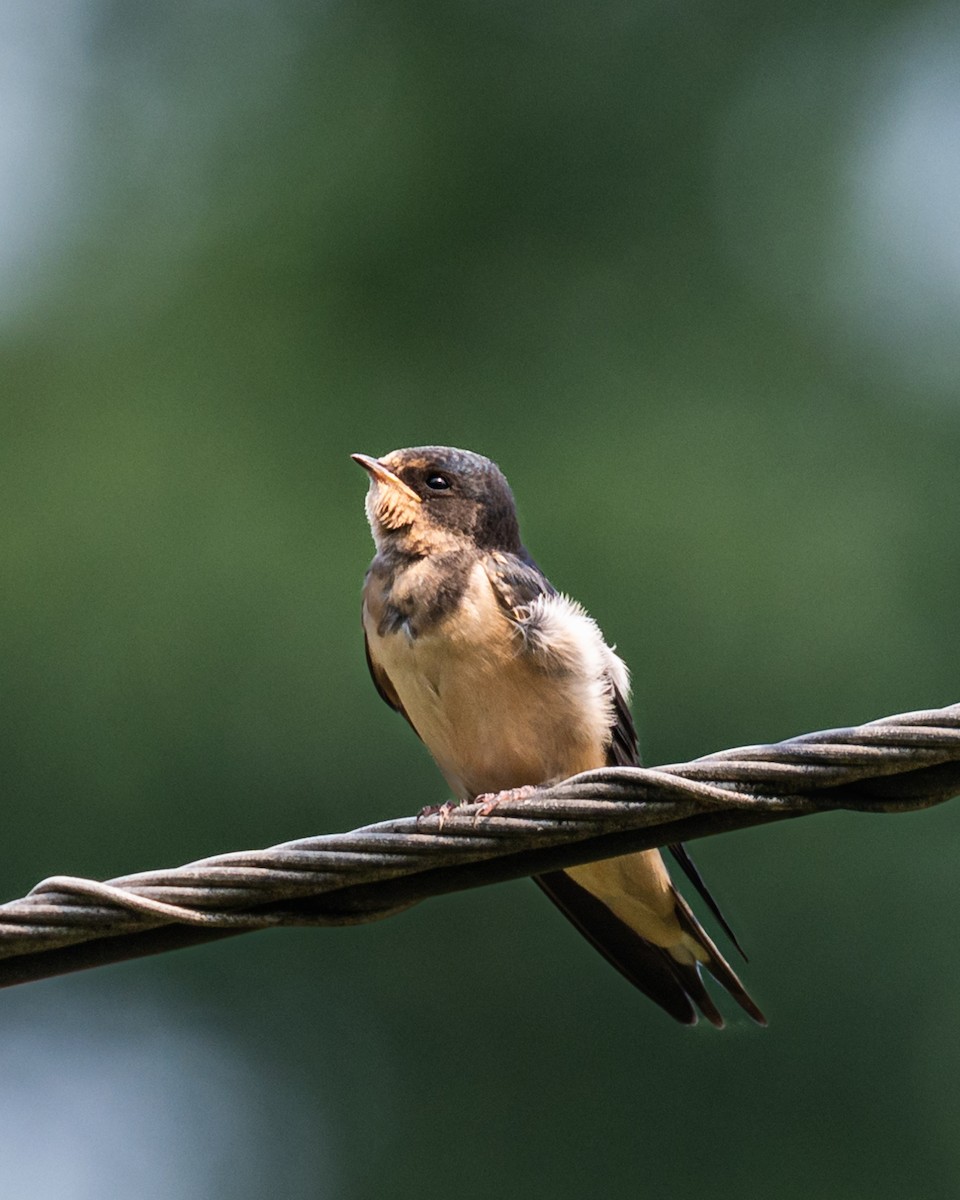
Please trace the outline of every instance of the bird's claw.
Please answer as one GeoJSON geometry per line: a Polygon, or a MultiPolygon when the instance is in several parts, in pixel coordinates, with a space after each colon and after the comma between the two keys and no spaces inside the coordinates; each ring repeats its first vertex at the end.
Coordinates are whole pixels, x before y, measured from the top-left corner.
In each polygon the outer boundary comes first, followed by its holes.
{"type": "Polygon", "coordinates": [[[477,809],[474,816],[474,826],[482,818],[488,817],[504,800],[508,802],[527,798],[536,792],[537,788],[529,784],[521,787],[514,788],[495,793],[485,793],[476,797],[477,809]]]}
{"type": "Polygon", "coordinates": [[[458,806],[451,802],[447,801],[440,805],[428,805],[423,807],[417,815],[417,824],[423,818],[434,816],[438,816],[438,831],[442,830],[447,819],[450,815],[458,806]]]}

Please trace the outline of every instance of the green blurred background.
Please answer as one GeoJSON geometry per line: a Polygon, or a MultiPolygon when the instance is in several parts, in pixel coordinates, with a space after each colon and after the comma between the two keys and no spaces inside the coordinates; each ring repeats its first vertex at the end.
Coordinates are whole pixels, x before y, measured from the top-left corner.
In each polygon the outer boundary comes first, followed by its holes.
{"type": "MultiPolygon", "coordinates": [[[[0,7],[0,502],[4,898],[55,872],[102,877],[364,824],[446,798],[444,783],[408,728],[377,699],[364,667],[357,598],[371,547],[361,504],[367,482],[347,456],[425,442],[465,445],[496,458],[514,485],[527,542],[555,583],[585,602],[633,669],[643,751],[651,764],[960,700],[956,622],[960,569],[956,474],[960,445],[960,8],[857,0],[784,9],[762,3],[432,4],[4,0],[0,7]]],[[[752,955],[743,973],[772,1025],[681,1029],[628,987],[526,881],[433,902],[370,928],[266,933],[0,993],[0,1198],[82,1200],[125,1190],[142,1198],[602,1196],[957,1197],[960,1183],[956,844],[960,807],[911,818],[826,817],[704,841],[693,849],[752,955]]]]}

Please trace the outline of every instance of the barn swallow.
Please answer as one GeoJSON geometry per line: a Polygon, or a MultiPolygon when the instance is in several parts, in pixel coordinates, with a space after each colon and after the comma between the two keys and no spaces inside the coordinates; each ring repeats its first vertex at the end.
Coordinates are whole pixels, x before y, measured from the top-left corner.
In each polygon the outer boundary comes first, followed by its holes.
{"type": "MultiPolygon", "coordinates": [[[[364,582],[362,616],[368,667],[381,698],[408,720],[460,801],[552,782],[596,767],[641,765],[630,708],[628,671],[583,607],[554,588],[522,545],[513,493],[497,465],[479,454],[447,447],[397,449],[383,457],[351,456],[371,477],[365,504],[376,550],[364,582]]],[[[701,1014],[718,1028],[724,1022],[700,975],[705,968],[757,1023],[766,1019],[670,879],[660,851],[652,849],[541,875],[535,881],[590,942],[632,983],[679,1022],[693,1025],[701,1014]]],[[[669,847],[736,946],[737,942],[682,844],[669,847]]]]}

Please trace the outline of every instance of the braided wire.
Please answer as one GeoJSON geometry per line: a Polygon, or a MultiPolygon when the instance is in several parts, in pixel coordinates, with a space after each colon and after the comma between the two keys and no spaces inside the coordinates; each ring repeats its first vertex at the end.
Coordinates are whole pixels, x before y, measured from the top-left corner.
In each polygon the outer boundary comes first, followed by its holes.
{"type": "Polygon", "coordinates": [[[103,882],[65,876],[48,877],[23,898],[0,905],[0,987],[273,925],[347,925],[384,917],[431,896],[776,820],[839,809],[873,812],[912,811],[939,803],[960,792],[960,703],[945,708],[897,715],[856,727],[812,733],[774,744],[729,749],[686,763],[650,768],[608,768],[587,772],[519,798],[506,796],[493,807],[474,804],[374,824],[351,832],[305,838],[260,850],[221,854],[174,868],[138,873],[103,882]]]}

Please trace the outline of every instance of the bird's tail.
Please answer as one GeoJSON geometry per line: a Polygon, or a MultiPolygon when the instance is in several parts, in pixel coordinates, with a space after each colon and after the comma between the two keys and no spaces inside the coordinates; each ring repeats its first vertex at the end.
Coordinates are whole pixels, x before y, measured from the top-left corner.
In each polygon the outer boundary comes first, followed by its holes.
{"type": "Polygon", "coordinates": [[[675,904],[674,914],[682,936],[675,946],[659,945],[640,934],[610,908],[600,897],[577,882],[566,871],[557,871],[535,878],[540,887],[602,955],[635,986],[677,1020],[686,1024],[696,1024],[698,1012],[718,1028],[725,1024],[705,985],[699,968],[704,967],[757,1023],[766,1025],[766,1019],[735,973],[681,896],[669,885],[675,904]]]}
{"type": "MultiPolygon", "coordinates": [[[[721,984],[751,1018],[759,1024],[765,1026],[767,1022],[763,1013],[746,990],[740,979],[695,916],[683,898],[675,891],[677,918],[685,934],[698,945],[705,958],[695,953],[699,963],[706,968],[716,981],[721,984]]],[[[718,1024],[703,1005],[701,996],[690,993],[704,1015],[715,1024],[718,1024]]],[[[695,975],[701,993],[706,993],[698,968],[692,965],[689,972],[695,975]]],[[[718,1025],[723,1024],[722,1017],[718,1025]]]]}

